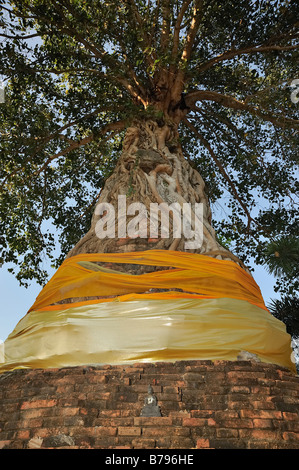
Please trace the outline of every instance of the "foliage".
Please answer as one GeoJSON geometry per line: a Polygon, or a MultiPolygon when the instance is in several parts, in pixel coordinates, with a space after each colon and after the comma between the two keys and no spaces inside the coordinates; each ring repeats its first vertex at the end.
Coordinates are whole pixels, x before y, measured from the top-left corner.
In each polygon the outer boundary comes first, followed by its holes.
{"type": "Polygon", "coordinates": [[[276,277],[279,278],[277,283],[283,293],[287,294],[290,292],[298,290],[299,286],[299,238],[294,236],[288,237],[285,236],[266,245],[263,253],[268,271],[276,277]]]}
{"type": "Polygon", "coordinates": [[[269,303],[268,308],[271,314],[281,321],[286,325],[287,332],[294,338],[299,338],[299,297],[290,297],[284,296],[280,300],[276,299],[273,300],[269,303]]]}
{"type": "Polygon", "coordinates": [[[133,0],[109,1],[97,0],[0,0],[0,71],[6,82],[6,102],[0,105],[0,181],[0,257],[15,264],[18,278],[22,284],[35,277],[42,284],[47,277],[41,266],[45,256],[57,264],[88,229],[95,200],[105,179],[112,171],[120,151],[124,129],[137,117],[172,118],[171,110],[182,109],[179,126],[181,142],[186,156],[206,181],[212,206],[223,197],[227,201],[226,216],[215,221],[215,228],[223,240],[228,240],[238,256],[246,262],[252,255],[262,265],[267,261],[265,246],[284,236],[294,237],[298,228],[296,223],[298,183],[296,177],[298,130],[298,105],[291,100],[291,83],[296,78],[298,54],[298,33],[296,28],[299,6],[297,1],[247,0],[163,0],[159,1],[133,0]],[[58,258],[54,252],[54,233],[57,228],[60,234],[61,252],[58,258]]]}

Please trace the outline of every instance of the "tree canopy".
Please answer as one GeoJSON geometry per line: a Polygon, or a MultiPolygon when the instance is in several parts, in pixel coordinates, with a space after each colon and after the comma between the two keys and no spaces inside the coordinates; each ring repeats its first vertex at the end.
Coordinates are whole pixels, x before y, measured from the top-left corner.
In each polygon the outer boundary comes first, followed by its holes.
{"type": "MultiPolygon", "coordinates": [[[[299,124],[296,91],[292,86],[298,72],[298,21],[299,5],[297,1],[246,0],[121,0],[117,2],[98,0],[0,0],[0,72],[6,85],[5,102],[0,105],[0,162],[0,256],[4,262],[14,262],[16,276],[22,284],[34,279],[43,284],[47,276],[41,264],[45,255],[57,266],[71,248],[89,228],[92,211],[104,181],[112,172],[120,151],[125,129],[134,118],[174,120],[179,127],[181,143],[185,155],[206,181],[212,209],[219,201],[226,206],[214,222],[218,235],[246,263],[251,257],[263,265],[269,257],[268,245],[281,239],[298,237],[297,201],[298,187],[296,172],[298,161],[297,149],[299,124]],[[55,229],[59,232],[61,254],[55,255],[55,229]]],[[[294,291],[299,284],[285,272],[284,291],[294,291]]]]}
{"type": "Polygon", "coordinates": [[[280,300],[276,299],[271,301],[268,306],[270,312],[277,318],[284,323],[285,323],[287,331],[293,338],[298,339],[299,335],[299,297],[282,297],[280,300]]]}

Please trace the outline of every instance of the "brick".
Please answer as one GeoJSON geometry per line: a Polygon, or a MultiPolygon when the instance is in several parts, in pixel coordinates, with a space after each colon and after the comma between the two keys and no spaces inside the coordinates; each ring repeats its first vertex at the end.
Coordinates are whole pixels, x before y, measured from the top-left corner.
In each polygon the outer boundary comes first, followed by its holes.
{"type": "Polygon", "coordinates": [[[71,394],[74,390],[75,389],[74,385],[60,385],[57,387],[56,394],[58,395],[63,394],[61,395],[67,394],[71,394]]]}
{"type": "Polygon", "coordinates": [[[144,449],[155,448],[155,443],[157,442],[153,439],[140,438],[136,439],[133,439],[132,442],[132,447],[138,449],[144,449]]]}
{"type": "Polygon", "coordinates": [[[253,428],[253,423],[251,419],[247,419],[243,418],[245,419],[229,419],[225,421],[225,427],[230,428],[253,428]]]}
{"type": "Polygon", "coordinates": [[[227,380],[226,373],[224,372],[210,371],[212,372],[205,374],[207,375],[202,378],[204,379],[203,381],[207,382],[209,384],[213,383],[216,384],[226,384],[227,382],[227,380]]]}
{"type": "Polygon", "coordinates": [[[253,401],[251,402],[254,409],[269,410],[275,410],[275,408],[276,408],[274,403],[270,401],[264,402],[266,401],[253,401]]]}
{"type": "Polygon", "coordinates": [[[206,377],[204,374],[197,372],[199,373],[193,372],[187,372],[189,373],[185,373],[182,378],[186,382],[193,382],[191,381],[202,383],[206,381],[206,377]]]}
{"type": "Polygon", "coordinates": [[[175,392],[177,393],[168,393],[156,394],[158,401],[162,403],[163,401],[163,403],[167,401],[175,402],[176,401],[181,401],[181,393],[175,392]]]}
{"type": "Polygon", "coordinates": [[[124,368],[124,372],[128,374],[132,374],[136,373],[141,374],[144,372],[144,364],[142,363],[137,363],[132,366],[128,367],[127,366],[124,368]]]}
{"type": "Polygon", "coordinates": [[[210,443],[208,439],[199,438],[201,439],[197,439],[196,444],[196,448],[200,449],[204,448],[208,448],[210,447],[210,443]]]}
{"type": "Polygon", "coordinates": [[[285,431],[289,431],[298,432],[299,434],[299,421],[289,420],[291,421],[287,421],[279,420],[281,421],[276,421],[273,423],[275,427],[277,427],[285,431]]]}
{"type": "Polygon", "coordinates": [[[101,401],[105,401],[110,399],[112,395],[112,392],[99,392],[97,393],[93,392],[89,392],[91,393],[87,393],[87,400],[94,400],[101,401]]]}
{"type": "Polygon", "coordinates": [[[251,432],[251,434],[252,438],[257,439],[276,440],[278,437],[278,433],[275,431],[269,430],[253,429],[251,432]]]}
{"type": "Polygon", "coordinates": [[[93,448],[98,449],[105,449],[114,448],[116,445],[116,438],[114,437],[104,436],[102,437],[96,438],[96,439],[93,444],[93,448]]]}
{"type": "Polygon", "coordinates": [[[8,447],[11,442],[11,440],[0,440],[0,449],[5,449],[3,448],[8,447]]]}
{"type": "Polygon", "coordinates": [[[34,418],[26,420],[25,420],[20,423],[20,427],[24,428],[24,429],[28,428],[29,429],[39,428],[42,427],[43,422],[43,418],[34,418]]]}
{"type": "Polygon", "coordinates": [[[21,439],[28,440],[30,436],[30,431],[28,430],[20,430],[22,431],[18,431],[17,436],[18,439],[21,439]]]}
{"type": "Polygon", "coordinates": [[[298,392],[299,392],[299,385],[298,381],[293,382],[289,380],[290,381],[281,380],[277,381],[276,379],[275,385],[280,389],[283,388],[284,390],[285,391],[294,390],[298,392]]]}
{"type": "Polygon", "coordinates": [[[181,410],[179,411],[170,411],[169,413],[169,417],[178,418],[191,418],[192,414],[191,416],[192,411],[191,413],[186,410],[181,410]]]}
{"type": "Polygon", "coordinates": [[[168,400],[170,401],[166,401],[159,403],[161,410],[161,412],[163,416],[168,415],[170,411],[180,411],[182,408],[182,406],[185,406],[182,402],[178,401],[174,401],[168,400]]]}
{"type": "Polygon", "coordinates": [[[227,409],[232,410],[240,410],[240,408],[245,409],[251,409],[252,405],[251,402],[245,402],[241,403],[238,401],[228,401],[227,405],[227,409]]]}
{"type": "Polygon", "coordinates": [[[116,449],[131,449],[131,447],[129,446],[116,446],[112,448],[116,449]]]}
{"type": "Polygon", "coordinates": [[[57,400],[52,400],[54,399],[50,400],[40,400],[23,402],[21,406],[21,410],[26,409],[32,409],[43,408],[52,407],[56,405],[57,404],[57,400]]]}
{"type": "Polygon", "coordinates": [[[194,443],[193,439],[185,437],[180,437],[178,438],[172,438],[170,442],[170,444],[168,448],[173,449],[187,449],[194,448],[194,443]]]}
{"type": "Polygon", "coordinates": [[[77,414],[79,414],[79,407],[74,408],[70,407],[67,407],[60,409],[59,414],[63,416],[73,416],[77,414]]]}
{"type": "Polygon", "coordinates": [[[238,411],[230,410],[221,411],[223,410],[219,411],[216,411],[215,414],[215,418],[216,422],[220,421],[224,421],[228,419],[232,419],[239,418],[239,414],[238,411]]]}
{"type": "MultiPolygon", "coordinates": [[[[95,383],[100,384],[104,384],[108,383],[108,377],[105,375],[99,375],[97,374],[95,378],[95,383]]],[[[130,381],[130,379],[126,379],[128,380],[129,383],[130,381]]],[[[130,385],[130,383],[127,384],[130,385]]]]}
{"type": "Polygon", "coordinates": [[[62,386],[75,385],[77,382],[78,384],[78,378],[74,376],[68,374],[63,377],[58,379],[57,378],[56,385],[58,386],[62,386]]]}
{"type": "Polygon", "coordinates": [[[298,413],[284,412],[282,414],[284,419],[290,420],[294,420],[298,421],[299,419],[299,415],[298,413]]]}
{"type": "Polygon", "coordinates": [[[266,428],[271,429],[273,428],[273,424],[272,420],[268,419],[253,419],[253,425],[255,428],[259,428],[263,429],[266,428]]]}
{"type": "MultiPolygon", "coordinates": [[[[174,385],[171,386],[169,385],[166,386],[161,387],[160,386],[161,390],[157,390],[157,392],[160,391],[164,393],[162,394],[176,394],[180,393],[180,388],[174,385]]],[[[153,386],[154,392],[155,390],[153,386]]]]}
{"type": "Polygon", "coordinates": [[[20,419],[27,419],[44,417],[49,416],[53,416],[58,413],[57,412],[58,407],[47,407],[47,408],[27,409],[21,411],[20,415],[20,419]]]}
{"type": "Polygon", "coordinates": [[[240,410],[240,417],[245,418],[254,418],[273,419],[281,419],[283,414],[279,411],[273,410],[251,410],[245,409],[247,410],[240,410]]]}
{"type": "Polygon", "coordinates": [[[237,438],[239,434],[238,430],[236,429],[235,429],[220,428],[216,429],[216,436],[219,438],[237,438]]]}
{"type": "Polygon", "coordinates": [[[92,385],[97,384],[95,385],[103,384],[107,384],[109,379],[107,375],[98,374],[94,374],[94,375],[89,374],[88,377],[88,385],[92,385]]]}
{"type": "MultiPolygon", "coordinates": [[[[215,364],[213,365],[217,367],[217,370],[220,366],[220,368],[224,368],[224,370],[227,366],[227,361],[225,360],[215,360],[213,363],[215,364]]],[[[234,368],[236,367],[235,364],[237,363],[234,363],[234,368]]]]}
{"type": "Polygon", "coordinates": [[[283,432],[282,436],[284,440],[294,442],[299,443],[299,433],[289,432],[283,432]]]}
{"type": "Polygon", "coordinates": [[[94,426],[110,426],[114,427],[123,426],[132,426],[134,423],[134,418],[132,417],[118,417],[116,418],[98,418],[94,419],[92,423],[93,423],[94,426]]]}
{"type": "MultiPolygon", "coordinates": [[[[138,384],[140,385],[135,385],[133,386],[134,392],[143,393],[146,395],[147,395],[148,391],[148,385],[144,384],[138,384]]],[[[152,386],[154,394],[163,392],[162,391],[162,387],[160,386],[152,386]]]]}
{"type": "Polygon", "coordinates": [[[249,440],[248,443],[248,449],[283,449],[284,447],[284,445],[280,443],[279,444],[274,442],[263,440],[249,440]]]}
{"type": "Polygon", "coordinates": [[[230,382],[231,381],[234,379],[240,382],[244,379],[246,380],[248,379],[252,379],[254,380],[260,378],[265,378],[265,372],[249,371],[229,371],[228,373],[227,371],[227,376],[230,382]]]}
{"type": "Polygon", "coordinates": [[[251,386],[251,392],[252,394],[261,395],[270,395],[272,390],[271,389],[270,387],[263,386],[257,385],[253,385],[255,386],[251,386]]]}
{"type": "Polygon", "coordinates": [[[186,382],[182,380],[178,380],[174,382],[174,386],[181,389],[182,388],[186,388],[187,386],[186,382]]]}
{"type": "MultiPolygon", "coordinates": [[[[210,370],[212,367],[213,369],[213,361],[211,360],[201,360],[199,366],[197,366],[199,369],[204,366],[210,366],[210,370]]],[[[188,365],[186,365],[186,370],[189,369],[194,370],[194,365],[196,366],[197,361],[188,361],[191,363],[188,365]]],[[[207,368],[208,369],[209,371],[209,368],[207,368]]]]}
{"type": "Polygon", "coordinates": [[[174,427],[161,427],[163,428],[157,427],[143,427],[142,430],[142,434],[145,436],[171,436],[173,432],[174,427]]]}
{"type": "Polygon", "coordinates": [[[239,439],[233,438],[229,438],[223,439],[218,438],[214,439],[211,439],[210,442],[211,448],[222,449],[246,449],[247,447],[247,441],[243,441],[238,438],[239,439]]]}
{"type": "Polygon", "coordinates": [[[186,418],[190,417],[199,418],[207,418],[212,417],[215,415],[215,411],[211,410],[191,410],[190,416],[186,416],[186,418]]]}
{"type": "Polygon", "coordinates": [[[275,408],[283,412],[288,412],[292,413],[297,412],[298,408],[298,402],[296,403],[287,403],[284,401],[283,401],[276,402],[275,407],[275,408]]]}
{"type": "MultiPolygon", "coordinates": [[[[96,427],[90,429],[94,430],[94,435],[99,436],[115,436],[117,433],[117,428],[113,427],[96,427]]],[[[85,432],[86,427],[81,431],[85,432]]]]}
{"type": "Polygon", "coordinates": [[[210,426],[214,426],[216,423],[214,419],[210,418],[205,419],[203,418],[186,418],[184,419],[183,420],[183,426],[194,427],[210,426]]]}
{"type": "Polygon", "coordinates": [[[216,363],[194,360],[174,363],[138,364],[131,366],[108,366],[66,368],[53,371],[41,370],[13,372],[0,382],[0,419],[3,423],[0,438],[10,448],[26,447],[29,436],[39,436],[44,439],[43,448],[48,438],[62,433],[71,436],[74,440],[73,448],[196,448],[197,440],[202,448],[298,448],[298,426],[299,378],[272,364],[222,361],[216,363]],[[139,416],[149,384],[153,385],[162,413],[162,417],[146,418],[139,416]],[[123,434],[122,428],[138,430],[138,435],[123,434]],[[49,406],[54,399],[56,405],[49,406]]]}
{"type": "Polygon", "coordinates": [[[172,417],[135,417],[134,420],[134,425],[139,426],[167,426],[172,425],[173,419],[172,421],[172,417]]]}
{"type": "Polygon", "coordinates": [[[257,384],[260,385],[266,386],[269,387],[274,386],[276,382],[274,379],[268,378],[259,378],[258,376],[257,380],[257,384]]]}
{"type": "Polygon", "coordinates": [[[244,386],[233,386],[232,388],[231,386],[230,392],[233,393],[249,394],[251,392],[250,387],[244,386]]]}
{"type": "Polygon", "coordinates": [[[41,428],[37,430],[34,430],[34,438],[45,438],[50,436],[56,433],[56,430],[54,429],[45,428],[41,428]]]}
{"type": "Polygon", "coordinates": [[[100,410],[100,412],[99,416],[108,417],[120,417],[122,414],[121,410],[109,410],[103,409],[105,410],[100,410]]]}
{"type": "Polygon", "coordinates": [[[118,430],[118,435],[127,436],[137,436],[141,435],[141,428],[139,427],[119,427],[118,430]]]}

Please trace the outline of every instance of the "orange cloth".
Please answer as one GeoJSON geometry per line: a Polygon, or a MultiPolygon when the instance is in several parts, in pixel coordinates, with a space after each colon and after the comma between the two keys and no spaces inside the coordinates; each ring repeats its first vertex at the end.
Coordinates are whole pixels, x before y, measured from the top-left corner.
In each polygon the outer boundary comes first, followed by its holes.
{"type": "MultiPolygon", "coordinates": [[[[70,298],[101,296],[120,296],[119,300],[125,300],[124,296],[131,294],[130,299],[148,296],[152,298],[187,298],[190,294],[178,292],[173,292],[157,294],[145,294],[150,288],[169,289],[180,288],[198,298],[233,298],[247,301],[260,307],[266,309],[260,290],[253,277],[233,261],[219,260],[207,256],[191,253],[160,250],[151,250],[147,251],[116,254],[112,253],[82,254],[66,259],[38,296],[34,304],[29,311],[42,309],[62,300],[70,298]],[[105,271],[95,271],[82,266],[79,262],[100,262],[134,264],[169,267],[175,269],[157,271],[140,275],[135,275],[105,271]]],[[[80,305],[108,301],[112,299],[106,299],[98,301],[94,300],[76,303],[80,305]]],[[[60,309],[65,307],[59,305],[60,309]]]]}

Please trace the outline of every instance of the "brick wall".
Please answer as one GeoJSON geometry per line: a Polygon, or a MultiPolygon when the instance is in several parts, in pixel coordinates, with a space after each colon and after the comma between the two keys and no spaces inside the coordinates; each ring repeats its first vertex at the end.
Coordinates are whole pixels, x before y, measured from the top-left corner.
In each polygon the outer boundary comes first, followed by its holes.
{"type": "Polygon", "coordinates": [[[0,375],[0,448],[132,448],[139,449],[158,448],[162,449],[225,448],[274,449],[281,448],[299,448],[299,377],[278,366],[260,363],[220,361],[182,361],[174,363],[137,364],[131,366],[105,366],[39,370],[18,370],[0,375]],[[139,417],[148,389],[148,384],[152,386],[162,413],[162,417],[139,417]]]}

